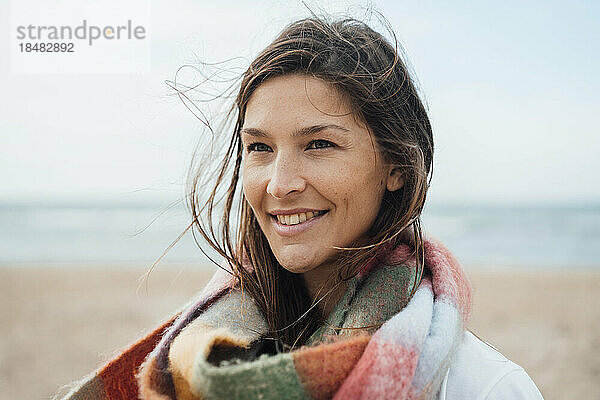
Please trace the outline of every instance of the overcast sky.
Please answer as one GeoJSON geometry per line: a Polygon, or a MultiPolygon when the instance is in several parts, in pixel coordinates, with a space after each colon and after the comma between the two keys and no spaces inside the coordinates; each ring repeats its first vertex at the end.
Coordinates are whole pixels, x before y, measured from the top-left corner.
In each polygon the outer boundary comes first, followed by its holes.
{"type": "MultiPolygon", "coordinates": [[[[600,78],[600,8],[593,2],[483,2],[373,1],[373,5],[390,21],[416,74],[429,109],[436,143],[435,166],[430,198],[434,202],[457,201],[532,202],[600,202],[599,174],[600,168],[600,78]]],[[[0,201],[109,200],[176,199],[184,194],[185,173],[202,126],[165,84],[180,66],[199,58],[210,63],[239,56],[251,59],[288,21],[307,15],[302,4],[285,1],[182,1],[150,2],[151,23],[146,27],[151,50],[150,73],[126,74],[12,74],[8,57],[0,57],[0,177],[0,201]]],[[[9,54],[10,17],[8,0],[0,1],[1,54],[9,54]]],[[[309,2],[329,11],[343,11],[349,5],[353,15],[362,16],[360,9],[366,2],[338,2],[334,8],[329,2],[309,2]]],[[[62,11],[54,2],[39,1],[39,9],[51,25],[62,11]]]]}

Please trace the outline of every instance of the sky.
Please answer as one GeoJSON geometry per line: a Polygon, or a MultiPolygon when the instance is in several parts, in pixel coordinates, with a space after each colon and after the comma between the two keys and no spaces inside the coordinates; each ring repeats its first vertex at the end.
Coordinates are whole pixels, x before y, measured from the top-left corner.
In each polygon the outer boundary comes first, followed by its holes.
{"type": "MultiPolygon", "coordinates": [[[[435,163],[429,198],[431,202],[560,203],[598,203],[600,199],[598,172],[600,168],[600,54],[600,6],[592,2],[509,1],[501,2],[457,2],[401,1],[343,2],[307,1],[313,9],[361,17],[369,4],[383,14],[393,27],[416,78],[432,122],[435,142],[435,163]]],[[[115,73],[109,58],[85,72],[44,72],[46,58],[37,58],[36,73],[15,73],[11,68],[10,57],[0,57],[0,175],[4,183],[0,188],[0,202],[103,201],[111,202],[179,199],[185,194],[186,175],[195,145],[207,132],[167,85],[181,65],[234,59],[237,66],[245,66],[290,21],[308,15],[302,2],[276,1],[203,1],[177,0],[166,2],[150,1],[128,11],[131,18],[146,21],[148,55],[146,71],[115,73]]],[[[15,5],[12,0],[0,0],[0,53],[11,54],[15,5]]],[[[71,3],[19,0],[19,4],[29,4],[47,25],[60,20],[71,3]]],[[[100,20],[112,17],[106,2],[87,1],[87,14],[71,13],[75,25],[85,17],[100,20]]],[[[211,104],[202,103],[202,108],[210,114],[211,104]]],[[[199,76],[189,73],[187,78],[191,83],[199,76]]]]}

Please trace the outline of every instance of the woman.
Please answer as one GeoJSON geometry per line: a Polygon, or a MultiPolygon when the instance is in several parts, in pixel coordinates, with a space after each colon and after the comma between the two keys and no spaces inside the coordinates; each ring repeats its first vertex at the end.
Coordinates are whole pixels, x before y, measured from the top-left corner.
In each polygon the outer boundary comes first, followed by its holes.
{"type": "Polygon", "coordinates": [[[236,117],[231,139],[208,200],[199,201],[198,188],[203,172],[194,177],[190,199],[196,228],[225,259],[229,267],[218,271],[199,297],[172,320],[136,344],[71,392],[68,398],[202,399],[207,398],[347,398],[536,399],[542,396],[524,370],[465,330],[470,311],[470,286],[459,264],[442,244],[422,234],[420,220],[432,169],[433,137],[427,114],[397,49],[369,27],[355,19],[332,22],[311,18],[292,23],[254,60],[244,74],[231,115],[236,117]],[[225,203],[220,227],[214,226],[213,210],[224,192],[225,203]]]}

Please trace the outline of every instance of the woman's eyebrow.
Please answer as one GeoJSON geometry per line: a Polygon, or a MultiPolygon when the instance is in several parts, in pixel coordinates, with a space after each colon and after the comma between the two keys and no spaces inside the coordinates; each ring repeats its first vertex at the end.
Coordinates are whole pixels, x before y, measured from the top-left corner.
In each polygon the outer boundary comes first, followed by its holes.
{"type": "MultiPolygon", "coordinates": [[[[292,137],[298,137],[311,135],[322,131],[326,129],[332,129],[341,131],[346,132],[350,132],[350,130],[342,126],[334,124],[321,124],[301,128],[292,132],[292,137]]],[[[271,136],[266,132],[257,128],[242,128],[240,132],[251,136],[258,137],[266,137],[271,136]]]]}

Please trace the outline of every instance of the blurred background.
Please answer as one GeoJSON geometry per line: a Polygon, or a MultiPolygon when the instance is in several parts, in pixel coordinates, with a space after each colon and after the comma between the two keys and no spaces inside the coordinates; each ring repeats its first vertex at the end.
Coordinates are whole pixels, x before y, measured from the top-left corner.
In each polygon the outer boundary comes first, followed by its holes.
{"type": "MultiPolygon", "coordinates": [[[[31,71],[7,57],[0,58],[0,175],[6,184],[0,185],[0,282],[2,323],[0,345],[0,398],[49,398],[63,386],[98,367],[114,353],[179,308],[202,287],[214,269],[187,233],[166,255],[145,282],[139,279],[188,225],[186,176],[196,144],[208,135],[204,126],[188,109],[166,82],[174,80],[179,67],[231,60],[241,72],[288,22],[308,15],[308,9],[372,21],[374,29],[384,32],[372,10],[380,11],[393,27],[429,110],[436,143],[434,174],[423,219],[425,230],[443,240],[465,266],[473,281],[475,302],[471,329],[527,370],[546,398],[599,398],[600,358],[591,353],[600,343],[599,303],[600,263],[595,253],[600,249],[600,134],[600,55],[600,7],[595,2],[454,2],[402,1],[218,2],[180,0],[168,2],[132,2],[117,11],[133,21],[143,21],[147,36],[139,70],[121,72],[106,61],[94,62],[95,68],[64,73],[53,69],[44,72],[45,55],[36,55],[31,71]]],[[[68,10],[72,26],[86,20],[106,25],[117,2],[78,2],[78,7],[31,0],[22,2],[0,1],[1,54],[14,52],[15,25],[23,24],[23,15],[36,15],[37,24],[58,24],[68,10]]],[[[196,104],[211,117],[210,103],[196,104]]],[[[96,57],[108,50],[99,43],[96,57]]]]}

